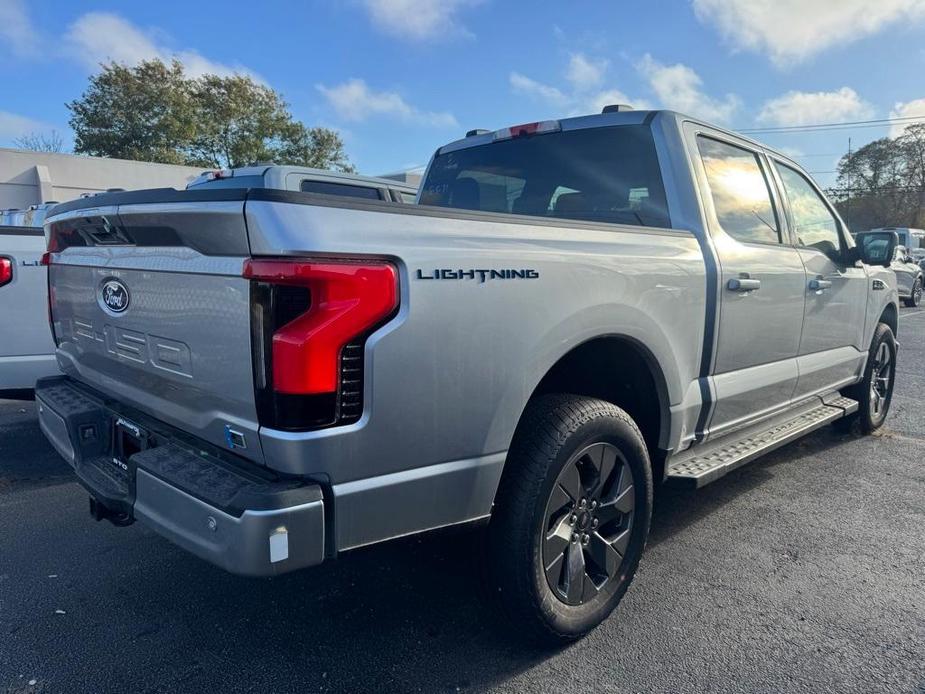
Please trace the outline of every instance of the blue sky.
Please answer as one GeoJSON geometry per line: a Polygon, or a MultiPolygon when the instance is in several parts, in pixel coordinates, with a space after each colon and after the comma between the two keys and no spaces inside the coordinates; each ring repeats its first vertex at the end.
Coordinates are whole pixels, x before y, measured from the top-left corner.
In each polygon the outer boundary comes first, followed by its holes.
{"type": "MultiPolygon", "coordinates": [[[[493,0],[362,0],[291,2],[72,2],[0,0],[0,146],[10,146],[17,134],[58,130],[71,145],[66,102],[79,96],[97,63],[108,58],[131,63],[147,57],[179,57],[192,73],[246,71],[282,92],[299,120],[340,130],[352,161],[365,173],[381,173],[425,164],[435,148],[475,127],[497,128],[516,123],[596,111],[602,103],[627,102],[639,107],[670,107],[742,130],[925,115],[925,0],[685,0],[650,2],[575,0],[569,4],[493,0]]],[[[763,133],[754,136],[797,157],[810,172],[831,172],[851,137],[854,148],[900,127],[884,124],[874,127],[807,133],[763,133]]],[[[816,175],[825,186],[835,181],[831,173],[816,175]]]]}

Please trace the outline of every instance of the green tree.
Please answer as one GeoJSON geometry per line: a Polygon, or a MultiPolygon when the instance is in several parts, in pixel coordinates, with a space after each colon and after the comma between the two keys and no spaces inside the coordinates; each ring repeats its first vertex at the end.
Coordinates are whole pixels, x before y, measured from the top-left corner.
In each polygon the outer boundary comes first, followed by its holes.
{"type": "Polygon", "coordinates": [[[153,59],[133,67],[112,63],[103,66],[101,73],[90,78],[90,86],[80,99],[68,104],[75,133],[75,151],[79,153],[210,167],[235,167],[258,161],[274,160],[278,163],[353,171],[337,133],[324,128],[309,128],[294,119],[281,95],[271,88],[243,75],[226,76],[206,75],[197,79],[188,78],[177,60],[168,65],[153,59]]]}
{"type": "Polygon", "coordinates": [[[70,124],[75,133],[75,152],[92,155],[175,164],[189,163],[188,147],[196,132],[195,112],[191,97],[191,84],[184,74],[182,64],[175,60],[168,65],[159,60],[150,60],[131,67],[113,62],[102,66],[101,71],[90,78],[89,86],[80,98],[66,105],[71,112],[70,124]]]}

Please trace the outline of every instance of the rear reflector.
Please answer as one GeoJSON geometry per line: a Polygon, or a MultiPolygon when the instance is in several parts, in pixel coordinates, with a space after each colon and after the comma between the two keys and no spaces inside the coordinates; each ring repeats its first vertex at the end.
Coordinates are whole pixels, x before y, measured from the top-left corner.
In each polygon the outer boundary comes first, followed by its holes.
{"type": "Polygon", "coordinates": [[[0,257],[0,287],[10,283],[12,280],[12,260],[7,257],[0,257]]]}
{"type": "Polygon", "coordinates": [[[244,263],[243,277],[273,285],[303,287],[309,291],[308,308],[276,329],[272,336],[272,390],[285,394],[312,394],[335,393],[339,385],[341,350],[353,339],[370,331],[394,311],[398,303],[397,270],[385,261],[336,261],[317,259],[249,259],[244,263]]]}
{"type": "Polygon", "coordinates": [[[517,125],[495,131],[493,135],[493,140],[496,141],[509,139],[524,136],[557,132],[561,130],[561,123],[557,120],[544,121],[517,125]]]}

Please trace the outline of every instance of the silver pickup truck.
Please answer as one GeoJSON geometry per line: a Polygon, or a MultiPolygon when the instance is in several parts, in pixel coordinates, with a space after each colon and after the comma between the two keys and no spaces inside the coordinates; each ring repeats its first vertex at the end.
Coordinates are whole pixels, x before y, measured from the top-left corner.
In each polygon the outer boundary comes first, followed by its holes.
{"type": "Polygon", "coordinates": [[[889,409],[896,363],[897,292],[891,264],[895,232],[860,233],[856,243],[814,182],[791,159],[741,136],[675,113],[608,110],[601,114],[473,133],[436,151],[415,205],[267,189],[155,190],[109,195],[59,206],[47,223],[53,330],[63,377],[40,381],[36,390],[41,427],[90,493],[92,515],[123,525],[139,520],[192,553],[236,573],[267,576],[314,565],[350,549],[444,526],[487,520],[485,560],[495,595],[523,632],[552,642],[578,638],[606,617],[626,592],[645,546],[656,482],[698,487],[816,428],[844,418],[866,433],[882,425],[889,409]]]}
{"type": "Polygon", "coordinates": [[[40,262],[47,245],[42,227],[0,225],[0,397],[8,397],[12,391],[30,391],[38,378],[59,373],[54,356],[55,348],[48,322],[47,272],[40,262]]]}

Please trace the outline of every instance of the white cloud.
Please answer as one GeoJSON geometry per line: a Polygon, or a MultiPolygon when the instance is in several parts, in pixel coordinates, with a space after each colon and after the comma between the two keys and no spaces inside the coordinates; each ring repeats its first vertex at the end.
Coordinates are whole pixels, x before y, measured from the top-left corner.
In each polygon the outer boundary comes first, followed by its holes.
{"type": "Polygon", "coordinates": [[[571,54],[568,68],[566,73],[566,77],[576,90],[581,91],[598,88],[602,84],[608,65],[607,60],[591,60],[581,53],[571,54]]]}
{"type": "Polygon", "coordinates": [[[97,70],[100,64],[112,61],[129,65],[134,65],[144,60],[157,59],[167,62],[174,58],[182,62],[188,75],[197,77],[207,74],[226,76],[237,74],[247,75],[263,83],[262,78],[240,65],[228,65],[210,60],[193,49],[174,50],[157,42],[153,36],[118,15],[102,12],[90,12],[79,17],[69,28],[64,37],[66,50],[91,70],[97,70]]]}
{"type": "Polygon", "coordinates": [[[425,41],[452,36],[472,36],[462,24],[458,17],[459,11],[465,7],[476,4],[481,0],[363,0],[364,5],[373,23],[384,32],[403,38],[420,41],[425,41]]]}
{"type": "Polygon", "coordinates": [[[385,91],[372,91],[363,80],[355,78],[336,86],[315,85],[317,89],[321,92],[340,117],[349,121],[362,121],[375,116],[388,116],[407,122],[439,127],[458,127],[458,122],[452,114],[447,112],[433,112],[423,111],[407,103],[398,93],[385,91]]]}
{"type": "Polygon", "coordinates": [[[795,126],[822,123],[843,122],[873,118],[874,107],[862,99],[854,89],[843,87],[837,91],[827,92],[809,92],[791,91],[765,102],[757,117],[759,122],[779,126],[795,126]]]}
{"type": "Polygon", "coordinates": [[[693,0],[694,11],[701,21],[714,25],[729,43],[735,47],[765,54],[779,67],[791,66],[834,46],[839,46],[876,33],[887,26],[904,22],[914,22],[925,18],[925,0],[778,0],[693,0]]]}
{"type": "Polygon", "coordinates": [[[606,87],[608,64],[606,60],[591,59],[580,53],[571,55],[564,74],[569,87],[564,89],[535,79],[518,72],[510,72],[509,83],[514,92],[541,101],[565,115],[572,116],[600,112],[603,106],[610,104],[628,104],[642,111],[651,107],[645,100],[630,97],[620,90],[606,87]]]}
{"type": "Polygon", "coordinates": [[[667,108],[711,121],[727,123],[742,104],[736,95],[728,94],[721,99],[711,97],[702,91],[702,79],[693,69],[684,64],[664,65],[654,60],[650,55],[646,54],[637,66],[641,74],[648,80],[649,84],[661,103],[667,108]]]}
{"type": "Polygon", "coordinates": [[[7,140],[12,140],[16,138],[34,133],[39,133],[48,132],[55,129],[54,126],[32,118],[4,111],[0,111],[0,139],[7,140]]]}
{"type": "Polygon", "coordinates": [[[555,105],[564,105],[570,100],[561,90],[553,86],[542,83],[517,72],[511,72],[509,76],[509,83],[515,92],[536,97],[555,105]]]}
{"type": "Polygon", "coordinates": [[[916,118],[921,120],[909,121],[893,124],[889,133],[890,137],[897,137],[903,134],[905,128],[912,124],[925,122],[925,98],[905,102],[896,103],[890,114],[889,118],[916,118]]]}
{"type": "Polygon", "coordinates": [[[39,38],[21,0],[0,0],[0,45],[5,45],[12,54],[21,57],[35,57],[39,52],[39,38]]]}

